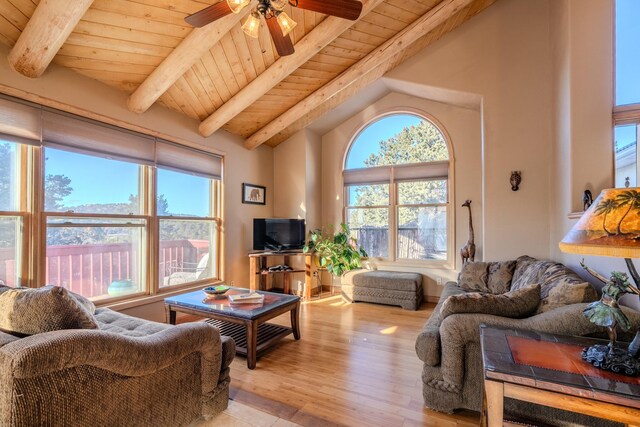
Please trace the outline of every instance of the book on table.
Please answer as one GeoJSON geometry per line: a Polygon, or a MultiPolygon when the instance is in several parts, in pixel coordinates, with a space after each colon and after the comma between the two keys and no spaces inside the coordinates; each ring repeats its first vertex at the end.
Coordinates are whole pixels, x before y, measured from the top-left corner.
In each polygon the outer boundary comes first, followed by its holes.
{"type": "Polygon", "coordinates": [[[258,304],[264,302],[264,296],[255,292],[252,292],[247,294],[243,294],[229,295],[229,302],[236,304],[258,304]]]}

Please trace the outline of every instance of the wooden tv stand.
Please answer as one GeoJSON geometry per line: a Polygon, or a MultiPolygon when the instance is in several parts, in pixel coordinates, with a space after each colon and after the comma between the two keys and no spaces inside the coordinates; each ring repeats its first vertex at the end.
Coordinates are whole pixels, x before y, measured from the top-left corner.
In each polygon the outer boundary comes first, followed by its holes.
{"type": "Polygon", "coordinates": [[[288,295],[291,291],[291,274],[300,273],[304,272],[305,276],[303,296],[306,301],[309,301],[311,296],[311,290],[314,274],[316,267],[311,254],[300,251],[284,251],[280,252],[266,251],[254,252],[249,253],[250,265],[250,290],[265,290],[267,279],[270,275],[283,274],[284,293],[288,295]],[[305,257],[305,269],[298,269],[283,271],[268,271],[269,261],[271,257],[284,257],[284,264],[289,265],[292,257],[305,257]]]}

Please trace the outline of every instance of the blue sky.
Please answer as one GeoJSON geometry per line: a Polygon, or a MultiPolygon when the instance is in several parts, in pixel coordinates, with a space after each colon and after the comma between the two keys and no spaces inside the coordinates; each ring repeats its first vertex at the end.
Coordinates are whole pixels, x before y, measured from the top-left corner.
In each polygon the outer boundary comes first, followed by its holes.
{"type": "MultiPolygon", "coordinates": [[[[71,179],[72,193],[64,199],[64,204],[71,207],[83,204],[114,203],[127,203],[131,194],[137,194],[138,176],[138,168],[136,164],[79,154],[55,149],[45,148],[45,174],[64,175],[71,179]]],[[[169,204],[169,209],[172,214],[177,214],[199,216],[208,216],[208,194],[209,188],[207,179],[162,169],[158,169],[158,179],[159,193],[164,194],[169,204]]]]}
{"type": "MultiPolygon", "coordinates": [[[[640,24],[640,0],[616,0],[616,105],[622,105],[640,103],[640,24]]],[[[621,147],[636,142],[636,126],[617,126],[615,134],[616,146],[621,147]]]]}
{"type": "Polygon", "coordinates": [[[385,140],[399,133],[405,127],[418,124],[423,120],[416,116],[400,114],[385,117],[365,128],[360,134],[352,146],[347,159],[347,169],[366,167],[363,162],[370,154],[378,151],[378,144],[381,140],[385,140]]]}

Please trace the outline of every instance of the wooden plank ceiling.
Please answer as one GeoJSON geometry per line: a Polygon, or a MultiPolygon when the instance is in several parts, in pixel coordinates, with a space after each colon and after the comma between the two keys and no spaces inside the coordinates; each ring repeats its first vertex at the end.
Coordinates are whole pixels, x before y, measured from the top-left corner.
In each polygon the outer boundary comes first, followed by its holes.
{"type": "MultiPolygon", "coordinates": [[[[53,62],[131,94],[167,57],[193,29],[183,20],[186,16],[212,4],[214,0],[94,0],[55,56],[53,62]]],[[[222,127],[228,131],[246,138],[252,135],[317,91],[365,57],[375,54],[378,47],[399,36],[414,22],[441,4],[441,0],[384,0],[331,42],[274,86],[222,127]]],[[[264,22],[258,40],[245,36],[240,21],[187,70],[157,101],[165,106],[199,120],[205,120],[279,59],[264,22]]],[[[394,57],[375,67],[344,90],[330,97],[298,119],[286,123],[284,129],[260,142],[275,146],[323,114],[341,103],[403,61],[492,4],[496,0],[470,0],[416,42],[399,50],[394,57]]],[[[13,48],[41,0],[0,0],[0,42],[13,48]]],[[[325,15],[288,6],[285,10],[298,24],[291,34],[293,43],[299,42],[325,19],[325,15]]]]}

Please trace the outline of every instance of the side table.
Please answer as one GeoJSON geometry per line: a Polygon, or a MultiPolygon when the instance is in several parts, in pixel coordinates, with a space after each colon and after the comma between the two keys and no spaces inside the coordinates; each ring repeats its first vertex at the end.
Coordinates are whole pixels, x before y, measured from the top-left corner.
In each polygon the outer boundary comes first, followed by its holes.
{"type": "Polygon", "coordinates": [[[484,399],[482,424],[491,427],[502,427],[505,397],[624,423],[630,426],[640,425],[640,378],[626,376],[598,369],[581,360],[581,349],[601,340],[578,337],[571,337],[492,327],[482,325],[480,330],[484,372],[484,399]]]}

